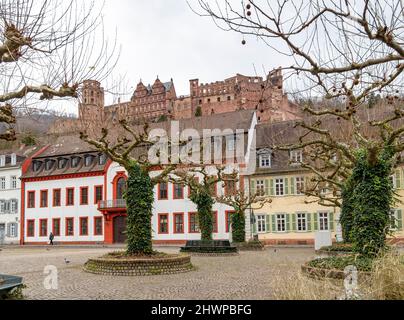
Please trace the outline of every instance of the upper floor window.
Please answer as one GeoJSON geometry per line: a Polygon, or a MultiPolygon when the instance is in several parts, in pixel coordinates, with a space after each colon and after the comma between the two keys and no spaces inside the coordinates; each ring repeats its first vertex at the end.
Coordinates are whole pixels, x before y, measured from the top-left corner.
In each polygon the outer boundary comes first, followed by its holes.
{"type": "Polygon", "coordinates": [[[303,161],[303,151],[301,150],[294,150],[290,152],[290,159],[293,165],[294,164],[301,164],[303,161]]]}
{"type": "Polygon", "coordinates": [[[180,184],[174,184],[174,199],[183,199],[184,197],[184,187],[180,184]]]}
{"type": "Polygon", "coordinates": [[[11,165],[14,166],[15,166],[17,162],[17,158],[16,154],[12,154],[11,157],[11,165]]]}
{"type": "Polygon", "coordinates": [[[0,188],[1,190],[5,190],[6,188],[6,178],[4,177],[0,177],[0,188]]]}
{"type": "Polygon", "coordinates": [[[305,178],[303,177],[297,177],[295,181],[296,185],[296,195],[303,195],[305,192],[305,178]]]}
{"type": "Polygon", "coordinates": [[[17,189],[17,177],[15,176],[11,176],[10,184],[10,188],[13,189],[17,189]]]}
{"type": "Polygon", "coordinates": [[[235,136],[231,136],[226,139],[227,149],[228,151],[233,152],[236,150],[236,141],[234,137],[235,136]]]}
{"type": "Polygon", "coordinates": [[[285,193],[285,188],[284,190],[285,184],[285,182],[283,178],[278,178],[280,179],[275,179],[275,195],[278,196],[283,196],[285,193]]]}
{"type": "Polygon", "coordinates": [[[6,164],[6,157],[5,155],[1,155],[0,158],[0,167],[4,167],[6,164]]]}
{"type": "Polygon", "coordinates": [[[161,200],[167,200],[168,198],[168,184],[166,183],[160,183],[159,186],[158,194],[158,198],[161,200]]]}
{"type": "Polygon", "coordinates": [[[263,180],[257,180],[256,183],[256,194],[258,194],[260,196],[264,196],[266,194],[265,185],[265,181],[263,180]]]}
{"type": "Polygon", "coordinates": [[[71,160],[71,164],[72,168],[77,168],[79,166],[81,158],[77,157],[73,157],[71,160]]]}
{"type": "Polygon", "coordinates": [[[41,169],[42,163],[41,161],[34,161],[33,164],[33,171],[36,172],[37,172],[41,169]]]}
{"type": "Polygon", "coordinates": [[[90,155],[88,156],[86,156],[85,159],[85,165],[86,167],[90,167],[93,163],[94,157],[90,155]]]}
{"type": "Polygon", "coordinates": [[[259,155],[259,160],[260,168],[270,168],[271,166],[271,155],[268,153],[264,154],[259,155]]]}
{"type": "Polygon", "coordinates": [[[329,216],[328,212],[320,212],[319,215],[319,231],[328,231],[329,229],[329,216]]]}
{"type": "Polygon", "coordinates": [[[61,159],[59,159],[58,164],[58,169],[65,169],[67,165],[68,161],[67,159],[63,158],[61,159]]]}
{"type": "Polygon", "coordinates": [[[116,196],[117,200],[124,199],[124,194],[125,196],[127,186],[126,181],[127,180],[123,177],[122,177],[117,181],[116,188],[116,196]]]}
{"type": "Polygon", "coordinates": [[[107,156],[104,154],[100,154],[99,157],[98,161],[99,165],[105,165],[107,161],[107,156]]]}
{"type": "Polygon", "coordinates": [[[55,162],[54,160],[47,160],[45,166],[46,171],[50,171],[53,167],[55,162]]]}

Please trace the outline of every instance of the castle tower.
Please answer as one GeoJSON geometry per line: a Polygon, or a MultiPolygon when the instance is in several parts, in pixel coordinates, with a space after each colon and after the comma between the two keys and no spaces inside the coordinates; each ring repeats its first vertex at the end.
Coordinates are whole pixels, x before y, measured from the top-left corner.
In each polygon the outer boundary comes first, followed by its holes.
{"type": "Polygon", "coordinates": [[[82,95],[82,100],[79,106],[79,116],[80,120],[91,120],[102,121],[104,118],[104,101],[105,97],[104,90],[99,82],[94,80],[87,80],[83,82],[82,95]]]}

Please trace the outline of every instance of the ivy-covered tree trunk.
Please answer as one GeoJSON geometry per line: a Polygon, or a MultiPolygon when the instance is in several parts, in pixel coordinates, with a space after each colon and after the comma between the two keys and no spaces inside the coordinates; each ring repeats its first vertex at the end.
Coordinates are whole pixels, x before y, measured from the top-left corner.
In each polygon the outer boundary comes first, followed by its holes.
{"type": "Polygon", "coordinates": [[[214,201],[210,192],[209,188],[201,188],[201,189],[192,193],[190,198],[192,202],[194,202],[197,206],[198,213],[199,225],[201,232],[201,241],[210,241],[214,238],[212,237],[213,231],[213,207],[214,201]]]}
{"type": "Polygon", "coordinates": [[[348,179],[348,181],[346,182],[342,191],[342,203],[340,221],[344,242],[348,243],[352,243],[352,239],[351,237],[353,225],[353,219],[354,205],[353,201],[354,189],[354,182],[352,179],[348,179]]]}
{"type": "Polygon", "coordinates": [[[232,230],[233,242],[240,243],[245,242],[246,237],[245,230],[245,213],[240,209],[233,214],[231,219],[232,225],[232,230]]]}
{"type": "Polygon", "coordinates": [[[149,255],[153,253],[152,242],[152,207],[154,199],[153,192],[153,185],[149,174],[145,171],[137,164],[132,164],[127,168],[129,177],[127,184],[126,200],[127,204],[127,253],[130,255],[149,255]]]}
{"type": "Polygon", "coordinates": [[[374,257],[378,255],[380,251],[385,249],[387,236],[390,232],[391,226],[391,208],[394,202],[394,197],[393,186],[390,179],[392,168],[392,154],[386,150],[378,154],[370,154],[367,152],[361,152],[351,178],[355,183],[352,196],[353,216],[353,223],[350,235],[355,249],[360,254],[370,257],[374,257]]]}

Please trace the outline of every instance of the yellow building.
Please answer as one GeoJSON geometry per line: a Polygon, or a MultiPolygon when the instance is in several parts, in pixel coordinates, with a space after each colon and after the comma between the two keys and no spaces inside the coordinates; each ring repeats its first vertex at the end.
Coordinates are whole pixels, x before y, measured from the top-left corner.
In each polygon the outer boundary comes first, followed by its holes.
{"type": "MultiPolygon", "coordinates": [[[[301,168],[298,164],[292,165],[303,160],[303,153],[299,151],[292,152],[276,151],[271,150],[271,146],[275,144],[283,135],[293,136],[293,123],[287,122],[277,124],[257,126],[257,166],[254,174],[249,177],[249,184],[252,194],[259,192],[264,194],[272,199],[272,203],[266,205],[261,209],[253,209],[254,216],[251,220],[251,227],[246,229],[249,237],[258,235],[259,239],[267,245],[313,245],[316,231],[331,231],[334,241],[341,233],[339,224],[340,208],[321,206],[302,193],[310,178],[310,172],[301,168]]],[[[404,202],[392,210],[392,216],[395,222],[394,230],[395,232],[393,242],[404,242],[403,220],[404,202]]],[[[404,200],[404,168],[400,168],[392,178],[396,191],[400,198],[404,200]]]]}

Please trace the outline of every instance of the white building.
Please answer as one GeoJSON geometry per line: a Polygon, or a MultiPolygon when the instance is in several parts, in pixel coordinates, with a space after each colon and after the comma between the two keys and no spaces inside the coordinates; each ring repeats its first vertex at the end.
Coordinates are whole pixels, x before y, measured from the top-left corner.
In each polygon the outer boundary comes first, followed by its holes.
{"type": "MultiPolygon", "coordinates": [[[[48,244],[51,231],[55,237],[54,242],[72,244],[121,243],[125,242],[126,218],[126,203],[123,199],[123,193],[126,187],[127,173],[125,169],[109,160],[102,154],[96,151],[77,137],[61,137],[58,142],[35,157],[22,179],[22,186],[24,197],[24,207],[22,214],[25,244],[48,244]]],[[[155,199],[152,218],[153,238],[155,244],[182,244],[189,240],[200,240],[196,206],[189,199],[188,189],[168,183],[155,186],[155,199]]],[[[184,130],[188,128],[201,132],[206,129],[218,129],[222,131],[226,147],[234,151],[236,135],[224,132],[226,128],[243,130],[245,138],[242,162],[231,166],[238,169],[251,162],[248,155],[255,155],[255,152],[247,152],[253,148],[255,128],[257,121],[255,112],[247,111],[230,113],[181,121],[179,130],[184,130]]],[[[233,208],[220,204],[214,204],[214,239],[229,239],[229,222],[233,208]]],[[[219,196],[225,192],[221,182],[216,188],[219,196]]]]}
{"type": "Polygon", "coordinates": [[[26,163],[29,162],[30,156],[33,155],[38,148],[34,147],[24,147],[17,151],[3,151],[0,155],[0,244],[19,244],[21,236],[20,229],[21,197],[21,181],[20,179],[26,163]]]}

